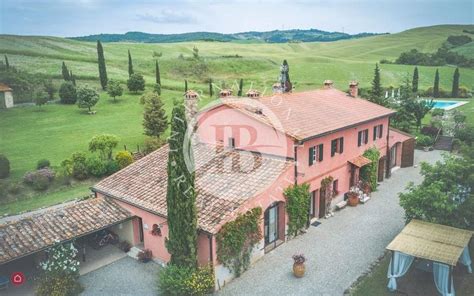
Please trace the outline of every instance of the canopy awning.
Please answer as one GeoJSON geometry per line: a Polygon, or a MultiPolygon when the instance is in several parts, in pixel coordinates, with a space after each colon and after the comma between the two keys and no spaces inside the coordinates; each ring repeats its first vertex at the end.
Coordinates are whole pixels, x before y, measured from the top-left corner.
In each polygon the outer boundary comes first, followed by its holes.
{"type": "Polygon", "coordinates": [[[355,157],[354,159],[347,161],[350,163],[360,168],[366,165],[371,163],[372,161],[369,159],[361,155],[362,156],[355,157]]]}
{"type": "Polygon", "coordinates": [[[443,225],[426,222],[413,219],[387,247],[387,250],[396,251],[416,257],[455,266],[457,263],[464,249],[468,244],[474,232],[443,225]]]}

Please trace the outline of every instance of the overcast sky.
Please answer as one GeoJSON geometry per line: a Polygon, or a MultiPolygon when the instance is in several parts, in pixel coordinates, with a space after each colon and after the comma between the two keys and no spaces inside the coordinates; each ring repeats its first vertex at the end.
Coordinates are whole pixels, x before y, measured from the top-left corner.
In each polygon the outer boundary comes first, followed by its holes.
{"type": "Polygon", "coordinates": [[[75,36],[103,33],[124,33],[130,31],[139,31],[153,33],[176,33],[200,31],[206,31],[227,33],[249,31],[260,31],[296,28],[302,29],[315,28],[330,31],[342,31],[350,33],[369,32],[398,32],[409,28],[440,24],[474,24],[474,0],[325,0],[321,1],[297,0],[275,1],[265,0],[204,0],[198,1],[166,0],[5,0],[0,0],[0,34],[75,36]]]}

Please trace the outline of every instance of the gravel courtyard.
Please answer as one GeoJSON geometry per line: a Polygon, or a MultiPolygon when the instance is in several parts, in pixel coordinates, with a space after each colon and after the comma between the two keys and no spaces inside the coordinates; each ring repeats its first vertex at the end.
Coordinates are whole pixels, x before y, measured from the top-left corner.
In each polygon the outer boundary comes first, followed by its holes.
{"type": "Polygon", "coordinates": [[[156,288],[157,276],[160,266],[153,262],[145,263],[141,263],[127,256],[111,264],[98,269],[83,276],[81,276],[80,281],[84,288],[84,292],[80,295],[88,296],[107,295],[129,295],[154,296],[158,295],[156,288]]]}
{"type": "Polygon", "coordinates": [[[386,246],[404,226],[403,210],[399,207],[397,194],[405,189],[406,185],[411,181],[418,183],[423,179],[419,173],[419,166],[420,160],[433,163],[442,158],[440,151],[424,152],[415,150],[415,167],[401,169],[395,172],[390,179],[384,181],[368,203],[354,208],[347,207],[328,220],[322,219],[322,224],[316,227],[310,226],[307,233],[289,241],[263,257],[239,278],[226,285],[218,294],[225,295],[343,295],[344,291],[366,271],[374,261],[383,254],[386,246]],[[292,271],[293,261],[291,257],[296,253],[303,253],[307,258],[305,277],[298,279],[293,276],[292,271]]]}

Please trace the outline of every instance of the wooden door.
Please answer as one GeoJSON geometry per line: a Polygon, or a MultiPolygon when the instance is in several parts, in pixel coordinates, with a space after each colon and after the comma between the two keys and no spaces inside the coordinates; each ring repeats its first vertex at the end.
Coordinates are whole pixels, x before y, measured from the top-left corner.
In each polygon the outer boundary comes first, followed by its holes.
{"type": "Polygon", "coordinates": [[[326,205],[325,198],[325,189],[321,188],[320,190],[319,203],[319,218],[323,218],[325,215],[326,210],[325,209],[326,205]]]}
{"type": "Polygon", "coordinates": [[[385,164],[385,157],[381,157],[378,164],[378,182],[382,182],[384,180],[385,164]]]}

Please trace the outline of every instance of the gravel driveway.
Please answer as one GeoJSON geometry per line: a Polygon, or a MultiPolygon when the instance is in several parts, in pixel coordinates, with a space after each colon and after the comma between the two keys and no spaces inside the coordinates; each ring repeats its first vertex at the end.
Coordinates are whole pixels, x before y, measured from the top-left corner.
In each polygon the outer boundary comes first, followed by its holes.
{"type": "MultiPolygon", "coordinates": [[[[339,212],[329,219],[322,219],[322,224],[316,227],[310,226],[307,233],[289,241],[263,257],[239,278],[226,285],[218,294],[225,295],[343,295],[344,291],[366,271],[377,258],[383,255],[387,244],[397,235],[404,225],[403,211],[399,205],[397,193],[404,190],[409,181],[419,183],[422,179],[419,173],[419,168],[410,167],[398,170],[388,179],[381,183],[377,192],[373,193],[372,198],[367,204],[358,206],[354,208],[348,207],[339,212]],[[292,261],[291,256],[296,253],[303,253],[308,258],[305,277],[297,280],[292,274],[292,261]]],[[[441,158],[441,153],[437,151],[427,152],[415,151],[415,166],[421,161],[433,163],[441,158]]]]}
{"type": "Polygon", "coordinates": [[[154,296],[158,295],[156,290],[157,274],[160,268],[158,264],[151,262],[145,264],[137,261],[127,256],[109,265],[103,267],[80,277],[80,281],[84,288],[84,292],[80,295],[88,296],[109,295],[119,296],[117,295],[127,295],[154,296]]]}

